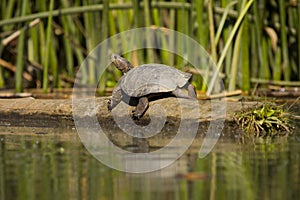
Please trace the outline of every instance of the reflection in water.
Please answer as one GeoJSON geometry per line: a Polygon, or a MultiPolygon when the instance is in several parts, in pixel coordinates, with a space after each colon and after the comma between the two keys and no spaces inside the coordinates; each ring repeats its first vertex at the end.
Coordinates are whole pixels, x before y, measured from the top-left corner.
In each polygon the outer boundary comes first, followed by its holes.
{"type": "Polygon", "coordinates": [[[23,136],[10,134],[0,135],[0,199],[136,199],[270,199],[295,199],[300,196],[300,156],[299,133],[288,139],[286,138],[280,140],[259,142],[255,144],[243,145],[230,142],[220,141],[214,151],[203,159],[197,159],[198,149],[193,148],[172,165],[160,171],[144,174],[131,174],[119,172],[108,168],[100,163],[89,154],[82,145],[74,132],[65,136],[65,134],[27,135],[23,136]]]}

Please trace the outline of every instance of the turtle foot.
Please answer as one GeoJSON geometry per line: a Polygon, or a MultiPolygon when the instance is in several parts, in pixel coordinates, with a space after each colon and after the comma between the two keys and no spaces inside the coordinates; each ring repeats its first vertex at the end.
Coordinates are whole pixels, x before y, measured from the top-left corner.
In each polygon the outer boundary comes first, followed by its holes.
{"type": "Polygon", "coordinates": [[[134,110],[132,111],[133,115],[133,119],[137,119],[137,120],[141,118],[144,114],[148,108],[149,104],[148,103],[148,99],[147,97],[143,97],[139,99],[139,102],[134,110]]]}
{"type": "Polygon", "coordinates": [[[112,108],[112,103],[110,98],[107,102],[107,107],[109,111],[111,111],[113,107],[112,108]]]}
{"type": "Polygon", "coordinates": [[[139,120],[142,116],[140,113],[139,114],[135,108],[133,111],[132,109],[132,116],[131,116],[133,120],[139,120]]]}

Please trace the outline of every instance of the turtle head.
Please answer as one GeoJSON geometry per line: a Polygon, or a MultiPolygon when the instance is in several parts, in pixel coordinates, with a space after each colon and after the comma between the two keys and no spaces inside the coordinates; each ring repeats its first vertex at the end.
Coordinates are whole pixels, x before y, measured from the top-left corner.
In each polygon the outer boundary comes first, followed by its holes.
{"type": "Polygon", "coordinates": [[[123,72],[121,73],[126,73],[133,68],[133,67],[129,61],[119,55],[115,54],[112,54],[111,56],[111,60],[114,65],[121,71],[123,72]]]}

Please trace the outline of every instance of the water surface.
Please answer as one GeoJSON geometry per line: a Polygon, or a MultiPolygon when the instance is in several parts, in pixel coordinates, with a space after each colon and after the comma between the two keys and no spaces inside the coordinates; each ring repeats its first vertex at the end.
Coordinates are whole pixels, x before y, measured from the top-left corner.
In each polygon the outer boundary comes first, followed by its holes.
{"type": "Polygon", "coordinates": [[[297,199],[300,195],[300,133],[298,128],[292,137],[288,137],[269,140],[259,140],[245,144],[225,138],[220,139],[213,152],[203,159],[197,159],[198,146],[194,145],[178,160],[172,165],[160,171],[143,174],[132,174],[120,172],[103,165],[87,152],[80,141],[75,130],[51,129],[45,129],[1,127],[0,134],[0,199],[123,199],[228,199],[297,199]]]}

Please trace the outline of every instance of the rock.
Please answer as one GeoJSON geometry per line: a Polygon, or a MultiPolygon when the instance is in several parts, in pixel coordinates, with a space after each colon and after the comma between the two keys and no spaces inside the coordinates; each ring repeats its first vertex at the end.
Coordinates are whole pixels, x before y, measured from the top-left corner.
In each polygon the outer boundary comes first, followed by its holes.
{"type": "MultiPolygon", "coordinates": [[[[113,134],[115,130],[120,130],[120,124],[126,128],[128,122],[135,126],[146,126],[155,121],[151,124],[156,128],[162,128],[165,133],[171,132],[178,129],[181,122],[192,123],[199,123],[199,129],[203,130],[208,127],[211,120],[223,119],[232,124],[233,120],[233,114],[241,110],[242,106],[240,102],[208,101],[198,101],[198,104],[189,100],[185,100],[173,98],[160,99],[150,103],[150,108],[142,119],[135,122],[129,118],[132,108],[124,104],[110,112],[107,110],[107,103],[108,97],[100,97],[95,99],[95,108],[91,104],[91,99],[79,99],[80,105],[73,108],[77,111],[72,113],[72,100],[28,99],[0,99],[0,126],[15,126],[38,127],[51,127],[55,128],[74,127],[73,114],[80,118],[88,118],[96,115],[101,127],[113,134]]],[[[257,103],[244,103],[248,105],[254,105],[257,103]]]]}

